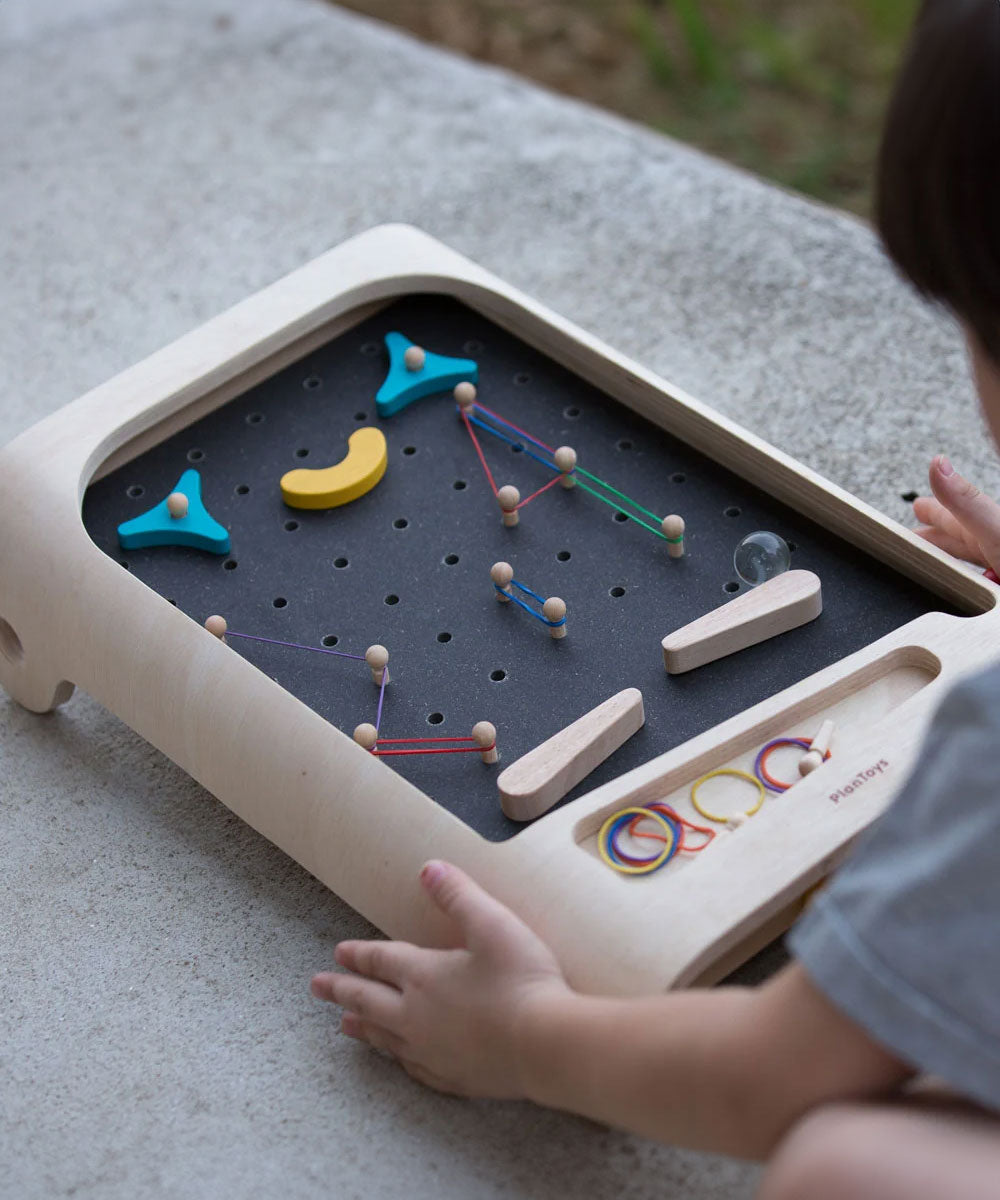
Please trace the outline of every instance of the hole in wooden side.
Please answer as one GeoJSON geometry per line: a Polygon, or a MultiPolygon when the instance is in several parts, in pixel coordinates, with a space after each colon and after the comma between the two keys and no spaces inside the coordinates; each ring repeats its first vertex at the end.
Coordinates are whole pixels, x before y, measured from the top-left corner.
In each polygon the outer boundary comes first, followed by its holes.
{"type": "Polygon", "coordinates": [[[23,646],[14,628],[4,619],[0,617],[0,652],[9,662],[18,663],[22,661],[24,656],[23,646]]]}

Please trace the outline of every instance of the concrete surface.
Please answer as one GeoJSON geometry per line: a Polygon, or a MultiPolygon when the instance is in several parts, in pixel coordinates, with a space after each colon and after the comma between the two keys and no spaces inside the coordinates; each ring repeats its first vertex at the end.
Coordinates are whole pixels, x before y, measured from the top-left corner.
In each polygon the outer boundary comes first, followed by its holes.
{"type": "MultiPolygon", "coordinates": [[[[898,518],[933,452],[946,448],[966,472],[1000,491],[1000,472],[976,418],[955,331],[897,284],[868,230],[848,218],[794,198],[635,126],[438,52],[313,0],[5,0],[0,18],[0,441],[346,236],[384,220],[407,220],[426,228],[898,518]]],[[[365,932],[364,922],[85,696],[53,717],[31,717],[0,697],[0,837],[3,847],[0,982],[0,1194],[12,1197],[451,1197],[726,1198],[752,1195],[753,1167],[665,1148],[521,1104],[465,1104],[420,1090],[390,1064],[335,1036],[331,1013],[309,999],[305,983],[340,938],[365,932]]]]}

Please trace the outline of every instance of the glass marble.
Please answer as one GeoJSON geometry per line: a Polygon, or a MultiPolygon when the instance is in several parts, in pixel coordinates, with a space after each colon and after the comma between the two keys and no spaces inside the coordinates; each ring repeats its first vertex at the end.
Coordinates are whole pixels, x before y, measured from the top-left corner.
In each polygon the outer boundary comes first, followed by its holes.
{"type": "Polygon", "coordinates": [[[766,531],[755,531],[742,539],[734,552],[733,561],[735,570],[740,579],[753,587],[789,570],[791,554],[788,544],[779,535],[766,531]]]}

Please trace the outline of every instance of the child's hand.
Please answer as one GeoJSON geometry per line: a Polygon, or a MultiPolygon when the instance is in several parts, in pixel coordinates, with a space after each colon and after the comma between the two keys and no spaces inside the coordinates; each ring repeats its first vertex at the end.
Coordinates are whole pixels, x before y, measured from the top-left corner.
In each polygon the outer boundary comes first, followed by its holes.
{"type": "Polygon", "coordinates": [[[354,974],[324,973],[313,977],[312,994],[343,1006],[342,1032],[391,1053],[414,1078],[445,1092],[499,1098],[524,1098],[525,1091],[519,1046],[519,1024],[529,1001],[559,992],[572,995],[550,950],[515,915],[492,898],[454,866],[431,861],[421,871],[421,882],[435,903],[453,920],[461,950],[427,950],[405,943],[373,941],[343,942],[337,947],[334,960],[354,974]]]}
{"type": "Polygon", "coordinates": [[[916,529],[917,534],[953,556],[991,569],[1000,575],[1000,507],[956,472],[946,456],[937,456],[932,460],[929,476],[934,498],[922,497],[913,502],[914,513],[922,525],[916,529]]]}

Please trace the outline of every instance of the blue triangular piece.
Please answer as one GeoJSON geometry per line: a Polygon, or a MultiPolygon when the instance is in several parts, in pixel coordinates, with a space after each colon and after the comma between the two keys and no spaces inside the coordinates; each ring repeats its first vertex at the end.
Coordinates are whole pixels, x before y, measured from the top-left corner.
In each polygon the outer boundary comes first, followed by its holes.
{"type": "Polygon", "coordinates": [[[379,417],[386,418],[394,415],[415,401],[430,395],[451,391],[459,382],[478,382],[478,366],[475,361],[443,356],[426,351],[424,367],[418,371],[409,371],[404,360],[405,351],[415,344],[399,332],[391,332],[385,335],[385,343],[389,353],[390,365],[386,378],[376,396],[376,407],[379,417]]]}
{"type": "Polygon", "coordinates": [[[187,516],[175,518],[168,511],[166,498],[145,513],[120,525],[117,529],[121,548],[127,550],[169,545],[192,547],[217,554],[227,554],[230,549],[230,539],[228,531],[208,514],[201,497],[201,479],[198,470],[187,469],[173,490],[187,496],[189,507],[187,516]]]}

